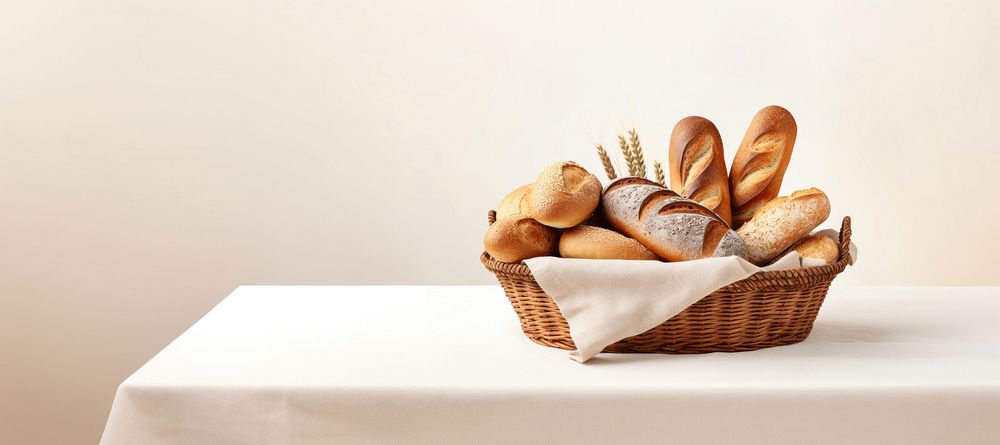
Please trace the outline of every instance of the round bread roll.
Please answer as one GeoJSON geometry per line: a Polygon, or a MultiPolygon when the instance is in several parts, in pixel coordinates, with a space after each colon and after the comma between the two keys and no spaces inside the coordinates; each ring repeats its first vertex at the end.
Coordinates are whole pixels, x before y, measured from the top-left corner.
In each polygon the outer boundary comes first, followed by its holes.
{"type": "Polygon", "coordinates": [[[520,214],[524,215],[528,214],[528,203],[532,188],[532,184],[529,183],[518,187],[503,198],[496,211],[496,220],[506,219],[511,216],[520,214]]]}
{"type": "Polygon", "coordinates": [[[839,254],[839,248],[836,241],[825,235],[817,233],[807,237],[795,243],[789,250],[797,252],[803,257],[820,260],[827,264],[831,264],[837,261],[839,254]]]}
{"type": "Polygon", "coordinates": [[[599,179],[574,162],[565,161],[552,164],[542,171],[535,181],[528,199],[530,216],[539,222],[548,226],[558,228],[568,228],[579,224],[588,218],[598,206],[602,188],[599,179]]]}
{"type": "Polygon", "coordinates": [[[488,229],[484,238],[484,248],[496,260],[509,263],[517,263],[525,259],[540,256],[551,255],[556,247],[557,231],[538,222],[524,215],[512,215],[507,218],[495,221],[488,229]]]}
{"type": "Polygon", "coordinates": [[[660,260],[656,255],[637,241],[615,231],[598,227],[585,225],[581,225],[565,230],[560,238],[559,245],[560,256],[567,258],[608,259],[643,260],[660,260]]]}

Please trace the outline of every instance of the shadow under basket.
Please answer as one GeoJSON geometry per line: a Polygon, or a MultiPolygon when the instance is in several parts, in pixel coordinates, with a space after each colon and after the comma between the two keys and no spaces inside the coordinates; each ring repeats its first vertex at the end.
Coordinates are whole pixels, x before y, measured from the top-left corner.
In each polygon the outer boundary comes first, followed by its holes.
{"type": "MultiPolygon", "coordinates": [[[[797,269],[760,272],[714,291],[669,320],[645,332],[619,341],[606,347],[602,352],[623,353],[697,353],[746,351],[801,342],[808,336],[832,281],[848,265],[851,230],[851,217],[844,217],[840,233],[838,260],[833,264],[797,269]]],[[[487,269],[495,274],[519,318],[522,329],[527,337],[538,344],[568,350],[576,349],[569,333],[569,326],[553,300],[540,287],[525,264],[496,261],[485,252],[481,256],[481,261],[487,269]]],[[[494,222],[495,212],[489,211],[490,225],[494,222]]]]}

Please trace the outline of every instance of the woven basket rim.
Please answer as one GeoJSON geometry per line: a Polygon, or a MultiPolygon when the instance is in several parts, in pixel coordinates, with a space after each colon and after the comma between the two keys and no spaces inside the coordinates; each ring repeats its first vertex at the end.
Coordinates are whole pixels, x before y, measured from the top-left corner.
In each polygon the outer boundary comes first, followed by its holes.
{"type": "MultiPolygon", "coordinates": [[[[822,279],[838,274],[843,271],[850,262],[851,216],[844,216],[839,236],[839,256],[837,261],[830,264],[791,269],[758,272],[745,279],[736,282],[722,288],[727,289],[732,287],[739,288],[755,288],[782,285],[789,280],[796,281],[808,281],[822,279]]],[[[494,273],[527,277],[533,277],[529,267],[522,262],[516,263],[507,263],[493,259],[485,250],[481,255],[481,261],[487,269],[494,273]]],[[[489,210],[489,220],[491,224],[495,218],[495,211],[489,210]]]]}

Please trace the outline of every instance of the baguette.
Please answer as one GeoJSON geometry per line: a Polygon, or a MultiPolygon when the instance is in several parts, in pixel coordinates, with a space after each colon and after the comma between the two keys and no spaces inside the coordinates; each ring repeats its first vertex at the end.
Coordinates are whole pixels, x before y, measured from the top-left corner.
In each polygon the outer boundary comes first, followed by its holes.
{"type": "Polygon", "coordinates": [[[721,137],[715,125],[706,118],[695,116],[689,116],[679,121],[675,126],[671,135],[669,145],[670,188],[681,195],[698,202],[718,214],[727,225],[732,224],[729,184],[721,137]]]}
{"type": "Polygon", "coordinates": [[[797,127],[794,119],[788,111],[781,107],[772,105],[760,110],[753,119],[734,158],[729,176],[732,205],[732,219],[734,228],[738,228],[752,217],[761,206],[778,196],[783,177],[789,163],[797,133],[797,127]]]}
{"type": "Polygon", "coordinates": [[[746,256],[746,247],[742,239],[714,212],[692,200],[684,198],[652,181],[631,176],[612,182],[605,191],[603,197],[603,210],[608,223],[622,233],[637,240],[659,257],[668,261],[680,261],[732,255],[746,256]]]}
{"type": "Polygon", "coordinates": [[[553,253],[556,245],[557,231],[538,222],[524,215],[511,215],[504,219],[495,221],[488,229],[484,238],[484,245],[486,252],[496,260],[509,263],[517,263],[528,258],[549,255],[553,253]]]}
{"type": "Polygon", "coordinates": [[[815,187],[794,192],[790,196],[776,198],[760,208],[750,221],[736,230],[746,244],[749,262],[759,265],[763,265],[807,235],[830,215],[830,203],[825,193],[815,187]]]}
{"type": "Polygon", "coordinates": [[[576,163],[569,161],[553,163],[542,171],[537,178],[528,197],[528,215],[541,223],[554,228],[568,228],[579,224],[588,218],[598,206],[601,194],[601,185],[599,180],[576,163]]]}
{"type": "Polygon", "coordinates": [[[635,240],[612,230],[586,225],[580,225],[564,231],[559,240],[559,252],[561,257],[568,258],[611,259],[640,260],[660,260],[655,254],[635,240]]]}

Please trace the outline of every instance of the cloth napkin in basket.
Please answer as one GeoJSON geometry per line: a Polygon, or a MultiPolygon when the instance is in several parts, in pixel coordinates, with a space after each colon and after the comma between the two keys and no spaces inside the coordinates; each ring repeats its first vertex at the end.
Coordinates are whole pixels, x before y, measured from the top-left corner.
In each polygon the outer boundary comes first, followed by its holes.
{"type": "MultiPolygon", "coordinates": [[[[572,259],[553,257],[538,257],[524,261],[540,286],[554,301],[569,324],[570,334],[577,348],[569,354],[572,359],[582,363],[593,357],[607,346],[620,340],[646,331],[664,322],[719,288],[748,277],[758,271],[792,269],[823,264],[819,260],[804,258],[793,250],[769,266],[759,267],[736,256],[670,263],[655,261],[572,259]]],[[[851,242],[850,249],[851,265],[857,259],[857,247],[851,242]]],[[[839,233],[831,229],[819,232],[836,240],[839,233]]]]}

